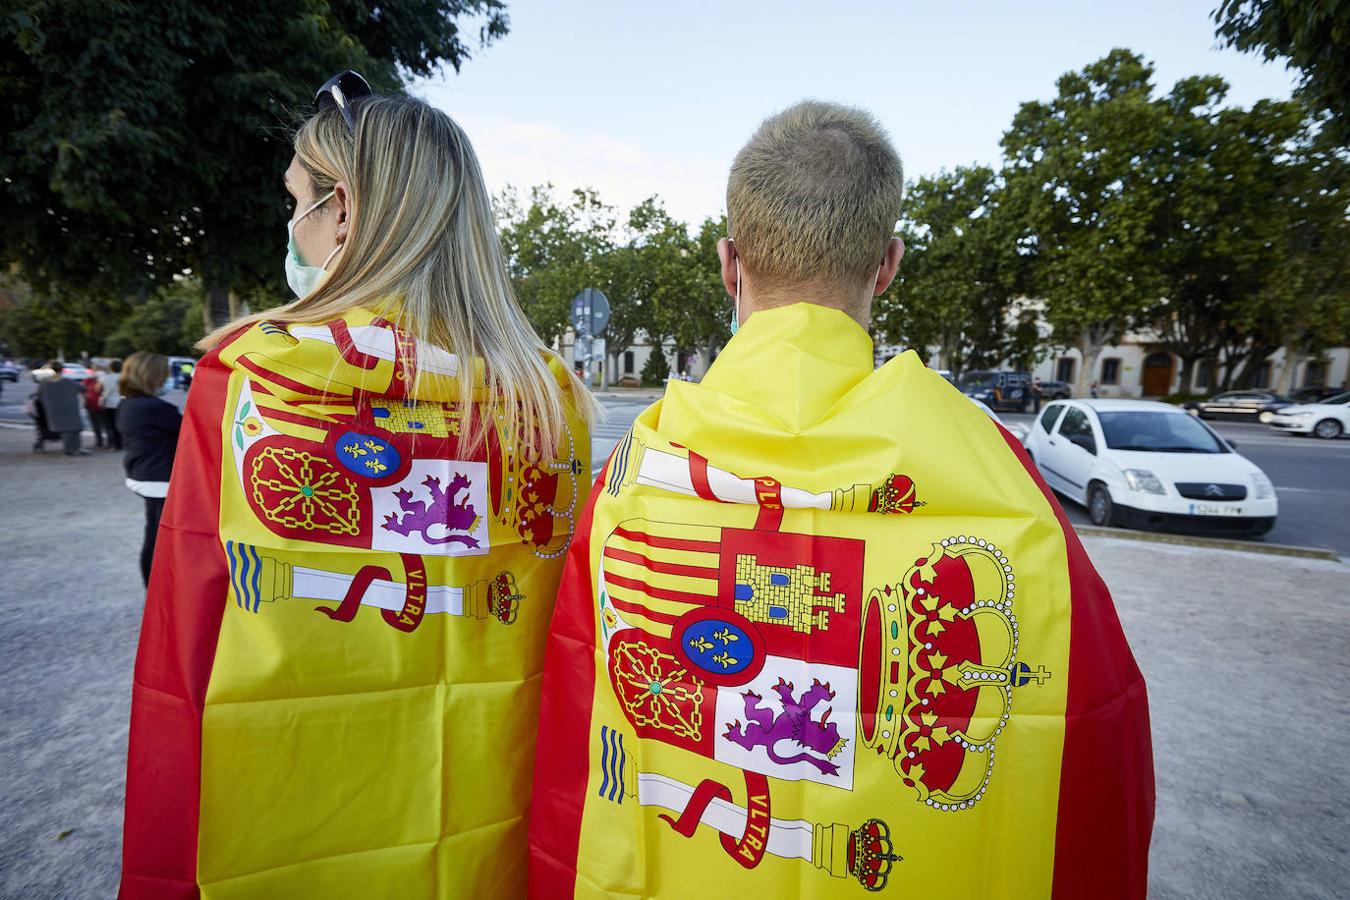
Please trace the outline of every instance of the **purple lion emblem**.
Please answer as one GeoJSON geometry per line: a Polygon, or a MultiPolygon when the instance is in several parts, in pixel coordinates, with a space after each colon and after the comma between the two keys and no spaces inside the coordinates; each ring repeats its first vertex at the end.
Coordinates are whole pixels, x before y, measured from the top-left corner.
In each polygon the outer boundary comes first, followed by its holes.
{"type": "Polygon", "coordinates": [[[386,514],[382,528],[406,536],[418,533],[428,544],[460,543],[476,549],[480,543],[468,534],[457,534],[453,532],[472,532],[481,518],[468,498],[469,478],[457,472],[448,487],[442,490],[439,478],[429,475],[420,483],[428,489],[431,499],[430,504],[423,500],[412,501],[413,492],[405,488],[394,493],[404,514],[386,514]],[[434,536],[430,532],[434,529],[444,529],[447,533],[434,536]],[[455,497],[462,491],[467,492],[462,500],[455,502],[455,497]]]}
{"type": "Polygon", "coordinates": [[[747,725],[743,726],[739,720],[728,726],[725,737],[748,750],[763,747],[771,761],[781,765],[789,765],[798,762],[809,762],[826,775],[836,775],[839,767],[828,761],[844,749],[848,739],[840,738],[837,725],[828,721],[833,708],[827,707],[818,721],[811,717],[816,706],[836,697],[828,683],[823,684],[816,678],[798,701],[793,698],[794,685],[780,678],[774,689],[782,701],[783,711],[775,716],[770,708],[759,706],[762,696],[750,691],[743,692],[747,725]],[[777,742],[789,739],[803,749],[791,756],[782,756],[775,750],[777,742]]]}

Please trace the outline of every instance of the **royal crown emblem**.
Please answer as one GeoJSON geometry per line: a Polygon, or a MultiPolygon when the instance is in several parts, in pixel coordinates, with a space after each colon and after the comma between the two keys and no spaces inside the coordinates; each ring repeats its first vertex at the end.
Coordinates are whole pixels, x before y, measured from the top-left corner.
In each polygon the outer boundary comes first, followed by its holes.
{"type": "Polygon", "coordinates": [[[887,885],[893,865],[902,859],[895,851],[889,828],[883,821],[873,817],[849,834],[846,859],[849,871],[865,889],[875,892],[881,890],[887,885]]]}
{"type": "Polygon", "coordinates": [[[891,760],[901,780],[927,805],[946,812],[968,809],[985,795],[997,738],[1007,724],[1014,685],[1048,677],[1043,669],[1036,672],[1017,660],[1019,627],[1013,610],[1016,590],[1014,571],[1006,555],[992,543],[970,535],[945,538],[916,560],[899,582],[871,591],[864,609],[860,676],[859,735],[863,745],[891,760]]]}

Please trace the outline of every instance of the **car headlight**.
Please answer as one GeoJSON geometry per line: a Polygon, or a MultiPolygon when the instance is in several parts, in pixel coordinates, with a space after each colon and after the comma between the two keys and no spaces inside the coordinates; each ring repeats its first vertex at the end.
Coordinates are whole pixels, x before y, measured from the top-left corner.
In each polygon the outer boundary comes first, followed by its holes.
{"type": "Polygon", "coordinates": [[[1263,473],[1258,472],[1253,474],[1252,479],[1255,490],[1254,493],[1254,498],[1259,500],[1264,499],[1268,499],[1275,496],[1275,490],[1273,485],[1269,478],[1263,473]]]}
{"type": "Polygon", "coordinates": [[[1161,482],[1151,471],[1143,469],[1126,469],[1122,471],[1129,486],[1132,490],[1157,494],[1164,494],[1165,490],[1161,482]]]}

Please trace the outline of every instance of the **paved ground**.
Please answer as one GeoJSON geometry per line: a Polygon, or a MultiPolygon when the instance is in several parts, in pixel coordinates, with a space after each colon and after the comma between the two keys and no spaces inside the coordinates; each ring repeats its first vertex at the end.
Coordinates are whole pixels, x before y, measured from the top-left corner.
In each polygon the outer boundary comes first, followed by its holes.
{"type": "MultiPolygon", "coordinates": [[[[1341,563],[1093,538],[1087,546],[1109,584],[1150,687],[1159,794],[1151,876],[1154,898],[1332,898],[1350,895],[1346,799],[1350,794],[1350,657],[1350,604],[1345,594],[1350,569],[1341,563]]],[[[29,453],[29,431],[0,427],[0,557],[8,565],[0,593],[0,722],[0,898],[111,898],[117,880],[130,677],[143,597],[136,562],[141,523],[141,502],[121,486],[120,461],[113,453],[75,459],[29,453]]],[[[610,401],[618,416],[597,434],[597,445],[617,437],[643,401],[610,401]]]]}

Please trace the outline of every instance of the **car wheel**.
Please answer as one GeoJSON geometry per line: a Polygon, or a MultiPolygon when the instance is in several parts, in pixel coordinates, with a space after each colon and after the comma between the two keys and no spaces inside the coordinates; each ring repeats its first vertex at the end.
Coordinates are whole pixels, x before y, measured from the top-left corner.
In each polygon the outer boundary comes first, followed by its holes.
{"type": "Polygon", "coordinates": [[[1093,525],[1101,527],[1108,526],[1115,524],[1115,515],[1112,501],[1109,492],[1105,486],[1100,484],[1093,484],[1090,489],[1088,495],[1088,509],[1089,517],[1093,525]]]}
{"type": "Polygon", "coordinates": [[[1339,437],[1343,430],[1339,421],[1329,418],[1318,421],[1314,427],[1313,432],[1317,437],[1325,439],[1333,439],[1339,437]]]}

